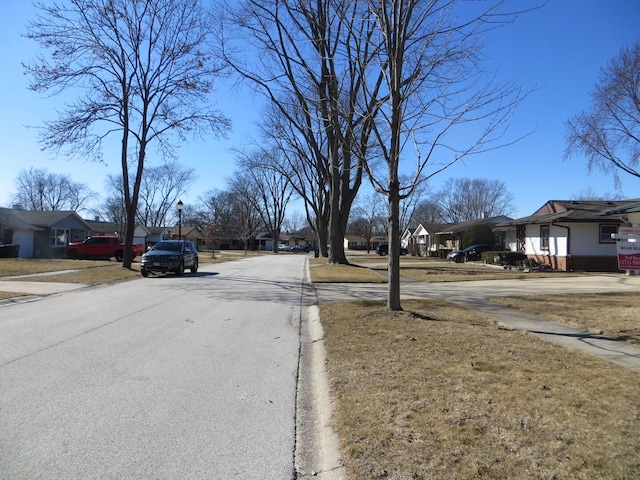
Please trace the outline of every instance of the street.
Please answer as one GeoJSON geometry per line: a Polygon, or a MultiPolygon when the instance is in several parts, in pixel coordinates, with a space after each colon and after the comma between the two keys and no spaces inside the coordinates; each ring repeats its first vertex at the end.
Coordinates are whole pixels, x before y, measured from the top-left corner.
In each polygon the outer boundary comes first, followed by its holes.
{"type": "Polygon", "coordinates": [[[299,346],[299,326],[305,258],[302,254],[254,257],[215,265],[202,264],[198,274],[146,278],[65,293],[32,302],[0,307],[0,477],[15,479],[206,479],[293,479],[296,388],[299,346]]]}

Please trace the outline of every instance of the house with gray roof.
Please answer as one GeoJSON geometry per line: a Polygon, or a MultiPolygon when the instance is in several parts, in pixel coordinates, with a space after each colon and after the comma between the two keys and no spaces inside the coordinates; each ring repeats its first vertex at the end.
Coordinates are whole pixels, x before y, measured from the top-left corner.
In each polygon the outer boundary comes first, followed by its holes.
{"type": "Polygon", "coordinates": [[[70,242],[83,240],[92,227],[75,212],[71,211],[32,211],[17,209],[0,208],[0,235],[3,245],[14,245],[19,248],[18,253],[19,258],[59,258],[63,256],[66,245],[70,242]]]}
{"type": "Polygon", "coordinates": [[[530,216],[520,218],[497,225],[497,229],[506,232],[507,238],[512,238],[511,250],[522,252],[530,259],[540,264],[548,265],[552,268],[565,271],[618,271],[616,244],[611,235],[617,233],[620,226],[630,226],[632,213],[640,211],[640,201],[637,199],[617,201],[592,201],[550,200],[530,216]]]}

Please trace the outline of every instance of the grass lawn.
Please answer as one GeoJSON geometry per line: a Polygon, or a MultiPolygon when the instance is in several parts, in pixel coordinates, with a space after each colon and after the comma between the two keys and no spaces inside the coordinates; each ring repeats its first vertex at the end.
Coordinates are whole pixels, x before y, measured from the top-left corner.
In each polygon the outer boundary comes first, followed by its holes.
{"type": "Polygon", "coordinates": [[[334,412],[334,420],[350,479],[459,479],[480,478],[503,479],[593,479],[597,478],[636,479],[640,470],[640,374],[586,354],[547,343],[528,333],[501,329],[484,316],[439,300],[403,301],[405,312],[387,313],[384,303],[337,302],[320,304],[334,412]]]}
{"type": "MultiPolygon", "coordinates": [[[[545,479],[640,478],[640,373],[585,354],[548,343],[529,333],[501,329],[489,318],[442,300],[404,301],[404,312],[386,313],[385,302],[334,302],[320,305],[334,413],[334,426],[340,438],[343,460],[351,479],[545,479]]],[[[640,314],[640,293],[619,295],[565,295],[538,297],[499,298],[495,301],[636,344],[640,314]]],[[[422,281],[491,280],[566,275],[560,272],[528,273],[489,268],[479,264],[455,264],[431,259],[424,261],[402,257],[400,275],[422,281]]],[[[310,269],[314,282],[319,271],[323,281],[358,281],[351,267],[325,267],[310,269]]],[[[377,272],[387,261],[376,256],[357,257],[352,260],[377,272]]]]}

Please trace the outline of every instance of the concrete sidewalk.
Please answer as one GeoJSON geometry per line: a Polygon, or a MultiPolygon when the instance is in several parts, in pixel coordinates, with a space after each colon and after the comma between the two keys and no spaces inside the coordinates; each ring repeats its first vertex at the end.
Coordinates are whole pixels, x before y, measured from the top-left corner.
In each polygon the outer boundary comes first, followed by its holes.
{"type": "Polygon", "coordinates": [[[570,348],[574,348],[608,360],[620,365],[640,371],[640,346],[617,340],[612,339],[561,323],[550,320],[544,317],[493,303],[477,298],[463,300],[456,298],[452,302],[464,307],[480,312],[497,321],[500,325],[510,329],[527,331],[534,334],[547,341],[570,348]]]}
{"type": "MultiPolygon", "coordinates": [[[[76,270],[62,270],[60,271],[48,272],[25,275],[0,277],[0,291],[5,292],[25,294],[30,295],[43,296],[71,291],[86,287],[88,285],[75,283],[32,281],[24,280],[33,277],[40,277],[45,276],[55,278],[55,276],[75,271],[76,270]]],[[[16,296],[13,301],[10,298],[8,303],[15,303],[15,298],[21,298],[16,296]]]]}

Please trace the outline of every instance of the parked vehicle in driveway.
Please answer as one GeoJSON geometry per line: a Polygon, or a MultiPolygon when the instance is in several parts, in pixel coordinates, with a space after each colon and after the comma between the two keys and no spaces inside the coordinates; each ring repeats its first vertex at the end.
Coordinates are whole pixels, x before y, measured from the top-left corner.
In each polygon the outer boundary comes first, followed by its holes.
{"type": "Polygon", "coordinates": [[[460,263],[464,261],[464,254],[465,254],[463,250],[457,250],[450,252],[447,256],[447,260],[449,261],[453,261],[457,263],[460,263]]]}
{"type": "MultiPolygon", "coordinates": [[[[387,244],[380,244],[376,249],[376,253],[381,256],[388,255],[389,251],[389,245],[387,244]]],[[[408,254],[408,249],[404,248],[405,247],[400,247],[400,255],[404,255],[408,254]]]]}
{"type": "Polygon", "coordinates": [[[197,272],[198,268],[198,253],[196,247],[191,241],[181,240],[164,240],[157,243],[146,253],[142,256],[141,265],[141,272],[142,276],[146,277],[152,272],[166,273],[171,272],[181,276],[187,268],[193,273],[197,272]]]}
{"type": "Polygon", "coordinates": [[[501,246],[492,244],[479,244],[477,245],[473,245],[468,247],[463,250],[459,250],[451,252],[447,255],[447,260],[452,261],[458,263],[471,260],[475,260],[479,259],[481,253],[487,251],[497,251],[501,250],[501,246]]]}
{"type": "MultiPolygon", "coordinates": [[[[124,245],[117,236],[91,236],[80,242],[71,242],[66,247],[65,254],[67,258],[85,259],[88,258],[109,258],[114,257],[119,261],[123,260],[124,245]]],[[[142,255],[144,251],[144,245],[140,244],[133,244],[132,254],[133,258],[142,255]]]]}

